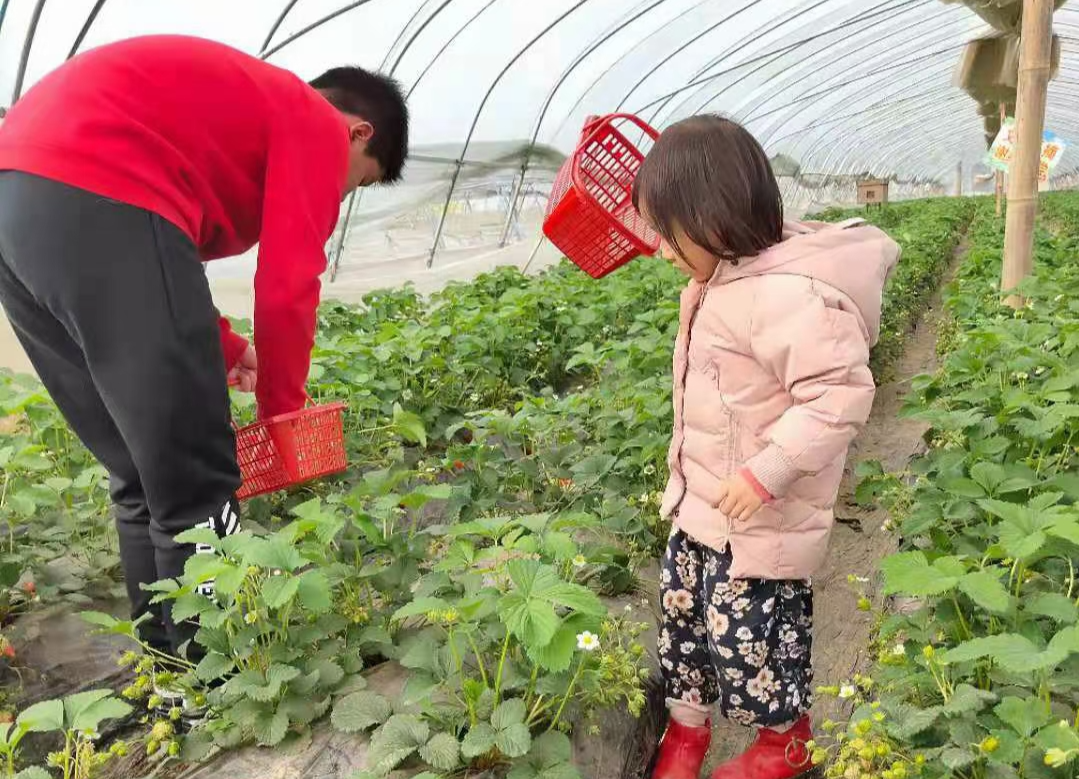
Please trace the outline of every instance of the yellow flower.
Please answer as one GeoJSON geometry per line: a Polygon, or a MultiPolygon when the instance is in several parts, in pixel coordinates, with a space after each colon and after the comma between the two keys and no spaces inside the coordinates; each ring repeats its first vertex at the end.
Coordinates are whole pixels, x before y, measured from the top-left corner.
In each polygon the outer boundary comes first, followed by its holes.
{"type": "Polygon", "coordinates": [[[1046,751],[1044,759],[1045,765],[1056,768],[1062,767],[1070,761],[1070,757],[1068,753],[1058,748],[1051,748],[1046,751]]]}

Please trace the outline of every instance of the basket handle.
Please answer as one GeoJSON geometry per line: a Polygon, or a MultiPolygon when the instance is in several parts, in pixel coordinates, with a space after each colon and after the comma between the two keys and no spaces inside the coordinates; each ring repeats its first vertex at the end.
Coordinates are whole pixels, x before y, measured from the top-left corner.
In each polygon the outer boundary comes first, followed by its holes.
{"type": "Polygon", "coordinates": [[[596,140],[603,127],[619,119],[628,121],[638,126],[641,131],[653,139],[653,141],[658,140],[660,133],[636,115],[627,113],[615,113],[596,118],[590,118],[586,128],[586,133],[574,153],[574,163],[571,167],[571,179],[574,187],[579,191],[584,188],[580,175],[580,165],[576,163],[578,158],[591,143],[596,140]]]}
{"type": "Polygon", "coordinates": [[[589,137],[589,136],[599,123],[603,121],[604,117],[599,115],[590,115],[586,117],[578,142],[578,145],[589,137]]]}
{"type": "MultiPolygon", "coordinates": [[[[316,405],[310,394],[305,391],[306,402],[304,408],[316,405]]],[[[235,379],[230,379],[227,385],[231,388],[239,386],[239,381],[235,379]]],[[[234,420],[230,420],[234,430],[239,430],[234,420]]]]}
{"type": "Polygon", "coordinates": [[[633,114],[625,113],[616,113],[599,117],[590,122],[591,126],[584,139],[578,147],[578,151],[593,141],[597,135],[601,124],[608,124],[616,120],[626,120],[635,124],[646,134],[654,140],[658,140],[660,133],[655,129],[639,117],[633,114]]]}

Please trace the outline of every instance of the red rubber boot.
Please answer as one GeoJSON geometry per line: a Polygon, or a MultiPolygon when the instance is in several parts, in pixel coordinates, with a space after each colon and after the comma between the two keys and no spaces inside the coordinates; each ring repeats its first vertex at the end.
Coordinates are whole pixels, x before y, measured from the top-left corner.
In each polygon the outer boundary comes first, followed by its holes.
{"type": "Polygon", "coordinates": [[[719,766],[710,779],[793,779],[809,771],[812,767],[807,742],[813,739],[809,716],[804,716],[786,732],[781,733],[765,728],[760,729],[755,743],[743,754],[719,766]]]}
{"type": "Polygon", "coordinates": [[[699,779],[702,766],[710,745],[711,737],[710,723],[705,727],[690,727],[671,719],[661,742],[652,779],[699,779]]]}

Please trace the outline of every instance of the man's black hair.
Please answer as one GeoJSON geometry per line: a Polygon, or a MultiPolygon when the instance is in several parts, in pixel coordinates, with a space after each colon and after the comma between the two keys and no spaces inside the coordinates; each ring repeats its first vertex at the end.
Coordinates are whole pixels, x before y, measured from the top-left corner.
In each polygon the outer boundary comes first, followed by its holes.
{"type": "Polygon", "coordinates": [[[368,154],[377,160],[383,171],[383,184],[399,181],[408,154],[409,132],[409,111],[400,86],[394,79],[356,67],[345,66],[331,69],[310,82],[310,86],[320,91],[338,110],[359,117],[371,123],[375,131],[368,145],[368,154]]]}

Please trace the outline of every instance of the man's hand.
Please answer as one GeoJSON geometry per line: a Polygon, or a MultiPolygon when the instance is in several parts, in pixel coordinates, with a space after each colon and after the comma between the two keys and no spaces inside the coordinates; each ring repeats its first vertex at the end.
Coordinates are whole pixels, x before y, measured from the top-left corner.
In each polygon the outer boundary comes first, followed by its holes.
{"type": "Polygon", "coordinates": [[[229,386],[233,386],[242,392],[254,392],[256,387],[258,368],[256,353],[253,346],[249,345],[229,372],[228,377],[229,386]]]}
{"type": "Polygon", "coordinates": [[[719,489],[719,498],[713,506],[732,520],[747,521],[760,509],[763,504],[761,497],[751,484],[742,475],[734,475],[723,482],[719,489]]]}

